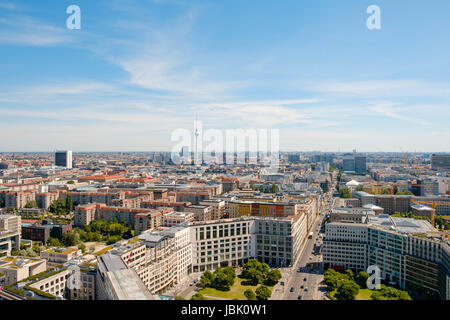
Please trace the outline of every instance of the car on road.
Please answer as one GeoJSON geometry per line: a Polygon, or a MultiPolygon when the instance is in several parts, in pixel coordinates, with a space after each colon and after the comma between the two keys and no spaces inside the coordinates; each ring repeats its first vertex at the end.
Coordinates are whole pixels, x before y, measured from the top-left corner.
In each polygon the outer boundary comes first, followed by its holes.
{"type": "Polygon", "coordinates": [[[308,291],[308,287],[306,287],[305,286],[304,291],[308,291]]]}
{"type": "Polygon", "coordinates": [[[293,289],[295,288],[291,287],[290,292],[293,292],[295,290],[293,289]]]}
{"type": "Polygon", "coordinates": [[[299,300],[303,299],[302,298],[302,296],[300,295],[296,298],[299,300]]]}
{"type": "Polygon", "coordinates": [[[305,276],[304,281],[307,281],[307,278],[305,276]]]}
{"type": "Polygon", "coordinates": [[[300,289],[303,289],[304,287],[304,285],[301,285],[300,289]]]}

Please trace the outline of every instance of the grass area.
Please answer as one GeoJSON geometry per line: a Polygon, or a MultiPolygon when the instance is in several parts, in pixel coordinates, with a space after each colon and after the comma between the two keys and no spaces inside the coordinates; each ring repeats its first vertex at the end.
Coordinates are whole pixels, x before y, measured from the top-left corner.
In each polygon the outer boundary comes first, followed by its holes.
{"type": "Polygon", "coordinates": [[[360,289],[358,294],[355,298],[355,300],[371,300],[371,296],[373,292],[372,290],[368,289],[360,289]]]}
{"type": "Polygon", "coordinates": [[[108,246],[102,249],[103,250],[98,251],[95,253],[94,254],[99,256],[100,255],[104,254],[105,253],[113,248],[113,246],[108,246]]]}
{"type": "MultiPolygon", "coordinates": [[[[254,292],[260,285],[256,286],[246,285],[242,285],[242,281],[246,281],[238,277],[237,276],[233,285],[229,291],[223,291],[217,290],[213,288],[206,288],[199,291],[203,296],[207,296],[223,298],[232,300],[232,299],[236,298],[240,300],[248,300],[244,295],[244,291],[251,288],[254,292]]],[[[274,287],[268,287],[272,290],[274,287]]],[[[206,298],[209,300],[213,300],[214,299],[206,298]]]]}
{"type": "Polygon", "coordinates": [[[130,238],[127,243],[130,244],[132,244],[136,243],[140,241],[138,237],[136,236],[137,237],[130,238]]]}

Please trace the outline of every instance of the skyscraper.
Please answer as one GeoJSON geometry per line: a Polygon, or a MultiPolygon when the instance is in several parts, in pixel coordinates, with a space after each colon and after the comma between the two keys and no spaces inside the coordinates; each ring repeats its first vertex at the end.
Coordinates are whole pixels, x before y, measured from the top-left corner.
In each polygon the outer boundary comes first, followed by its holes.
{"type": "Polygon", "coordinates": [[[55,154],[55,164],[56,166],[60,166],[68,168],[72,168],[72,151],[68,150],[66,151],[56,151],[55,154]]]}
{"type": "Polygon", "coordinates": [[[343,171],[346,172],[354,172],[355,170],[355,159],[353,155],[353,154],[348,153],[343,155],[343,171]]]}
{"type": "Polygon", "coordinates": [[[450,169],[450,155],[439,155],[433,154],[431,157],[431,165],[432,169],[450,169]]]}
{"type": "Polygon", "coordinates": [[[355,158],[355,172],[358,174],[365,174],[367,170],[366,160],[366,156],[362,155],[356,155],[355,158]]]}

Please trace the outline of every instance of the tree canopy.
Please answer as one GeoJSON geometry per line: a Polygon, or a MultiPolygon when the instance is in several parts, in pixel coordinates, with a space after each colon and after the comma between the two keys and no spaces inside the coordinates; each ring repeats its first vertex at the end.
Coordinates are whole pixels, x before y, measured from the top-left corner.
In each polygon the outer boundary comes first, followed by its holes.
{"type": "Polygon", "coordinates": [[[262,285],[256,289],[256,296],[258,300],[268,300],[271,296],[272,292],[271,292],[270,288],[264,285],[262,285]]]}

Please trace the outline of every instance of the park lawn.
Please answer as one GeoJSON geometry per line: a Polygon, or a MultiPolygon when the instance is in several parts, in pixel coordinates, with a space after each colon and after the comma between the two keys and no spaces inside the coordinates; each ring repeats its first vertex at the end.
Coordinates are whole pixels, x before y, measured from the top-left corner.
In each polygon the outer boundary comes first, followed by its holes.
{"type": "Polygon", "coordinates": [[[355,298],[355,300],[371,300],[371,296],[373,292],[372,290],[368,289],[360,289],[359,292],[355,298]]]}
{"type": "MultiPolygon", "coordinates": [[[[242,285],[241,282],[246,280],[236,277],[233,285],[229,291],[223,291],[217,290],[213,288],[206,288],[199,291],[199,293],[205,296],[218,297],[232,300],[236,298],[240,300],[248,300],[244,295],[244,291],[251,288],[254,292],[260,285],[255,286],[247,285],[242,285]]],[[[268,287],[272,290],[274,287],[268,287]]],[[[208,300],[209,298],[204,297],[208,300]]]]}

